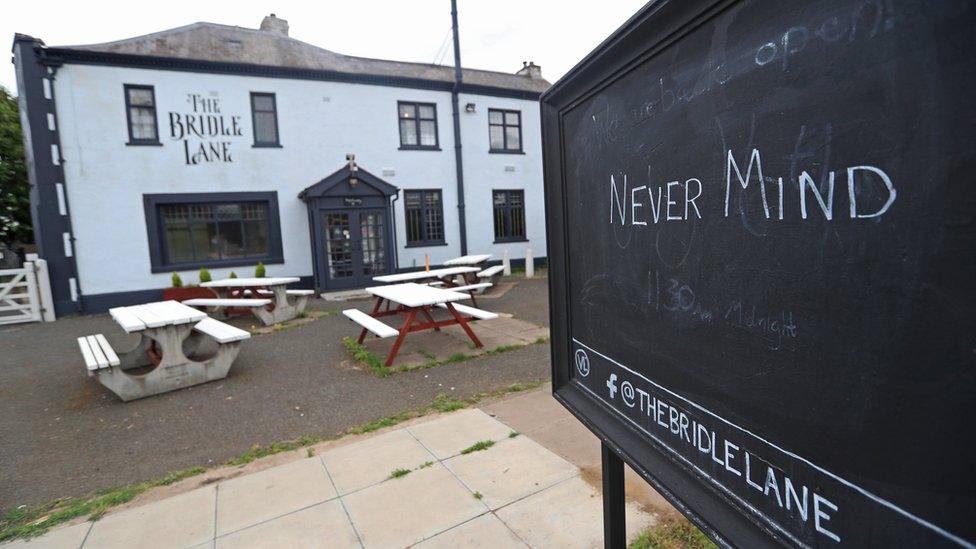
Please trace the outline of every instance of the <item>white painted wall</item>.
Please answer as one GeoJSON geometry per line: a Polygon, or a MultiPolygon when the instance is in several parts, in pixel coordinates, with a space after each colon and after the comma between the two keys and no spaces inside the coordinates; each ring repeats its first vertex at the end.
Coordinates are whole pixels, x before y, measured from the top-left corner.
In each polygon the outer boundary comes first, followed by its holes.
{"type": "MultiPolygon", "coordinates": [[[[346,153],[354,153],[360,166],[400,188],[439,188],[443,191],[446,246],[405,248],[403,198],[396,202],[396,227],[400,268],[423,264],[425,252],[436,264],[460,254],[450,93],[356,84],[68,64],[58,71],[55,87],[67,190],[76,242],[76,255],[82,292],[87,295],[168,287],[170,273],[151,273],[142,194],[277,190],[285,264],[268,266],[268,274],[309,276],[313,273],[306,205],[296,194],[343,166],[346,153]],[[243,137],[230,137],[233,162],[185,165],[182,142],[170,139],[168,112],[189,112],[188,93],[220,99],[222,115],[240,115],[243,137]],[[437,103],[440,151],[399,151],[397,100],[437,103]],[[126,146],[128,139],[123,89],[125,83],[154,85],[161,146],[126,146]],[[281,148],[252,148],[250,91],[276,93],[281,148]],[[395,170],[395,176],[382,176],[387,167],[395,170]]],[[[470,253],[495,253],[498,259],[506,246],[514,258],[520,256],[524,244],[493,245],[491,188],[526,188],[528,233],[536,256],[544,255],[544,219],[538,103],[531,101],[464,95],[460,104],[476,103],[477,114],[461,113],[470,253]],[[488,155],[488,106],[522,110],[525,155],[488,155]],[[517,167],[514,173],[503,172],[506,164],[517,167]]],[[[243,277],[247,267],[210,269],[216,279],[236,270],[243,277]]],[[[196,281],[196,272],[181,273],[185,282],[196,281]]]]}

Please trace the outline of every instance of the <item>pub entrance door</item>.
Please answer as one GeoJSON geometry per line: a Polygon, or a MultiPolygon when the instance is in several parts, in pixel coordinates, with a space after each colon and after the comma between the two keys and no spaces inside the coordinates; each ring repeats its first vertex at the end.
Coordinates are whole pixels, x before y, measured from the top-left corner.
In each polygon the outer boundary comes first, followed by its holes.
{"type": "Polygon", "coordinates": [[[383,210],[355,209],[351,210],[321,210],[321,226],[325,232],[320,240],[325,247],[324,253],[327,270],[329,289],[338,289],[354,288],[372,285],[372,277],[388,273],[387,211],[383,210]]]}

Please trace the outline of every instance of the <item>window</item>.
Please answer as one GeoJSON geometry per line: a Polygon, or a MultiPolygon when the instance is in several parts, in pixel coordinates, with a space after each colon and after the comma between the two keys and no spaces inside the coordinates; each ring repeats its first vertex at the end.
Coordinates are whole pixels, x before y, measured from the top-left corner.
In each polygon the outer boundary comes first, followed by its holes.
{"type": "Polygon", "coordinates": [[[437,131],[436,105],[427,103],[413,103],[400,101],[398,105],[400,144],[400,149],[419,149],[438,150],[439,145],[437,131]]]}
{"type": "Polygon", "coordinates": [[[261,261],[267,263],[282,262],[280,231],[276,193],[216,193],[144,195],[153,272],[175,269],[184,269],[213,266],[251,265],[261,261]]]}
{"type": "Polygon", "coordinates": [[[524,191],[520,190],[493,190],[495,242],[526,240],[525,224],[524,191]]]}
{"type": "Polygon", "coordinates": [[[411,190],[404,192],[405,197],[406,225],[407,245],[412,246],[444,244],[443,210],[441,192],[440,190],[411,190]]]}
{"type": "Polygon", "coordinates": [[[489,123],[490,152],[522,153],[521,127],[521,116],[519,111],[488,109],[489,123]]]}
{"type": "Polygon", "coordinates": [[[277,118],[276,103],[276,97],[274,93],[263,93],[251,92],[251,104],[254,139],[254,147],[280,147],[277,118]]]}
{"type": "Polygon", "coordinates": [[[128,145],[160,145],[158,134],[154,88],[150,86],[124,84],[124,91],[129,140],[128,145]]]}

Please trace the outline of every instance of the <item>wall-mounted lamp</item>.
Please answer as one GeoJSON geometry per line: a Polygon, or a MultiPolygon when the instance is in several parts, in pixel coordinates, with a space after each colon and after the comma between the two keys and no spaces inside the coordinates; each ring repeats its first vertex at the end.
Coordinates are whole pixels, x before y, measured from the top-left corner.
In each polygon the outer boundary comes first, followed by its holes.
{"type": "Polygon", "coordinates": [[[465,111],[468,113],[475,113],[476,111],[476,105],[473,103],[467,103],[465,107],[465,111]]]}
{"type": "Polygon", "coordinates": [[[359,182],[357,177],[350,177],[348,181],[351,188],[356,188],[359,182]]]}

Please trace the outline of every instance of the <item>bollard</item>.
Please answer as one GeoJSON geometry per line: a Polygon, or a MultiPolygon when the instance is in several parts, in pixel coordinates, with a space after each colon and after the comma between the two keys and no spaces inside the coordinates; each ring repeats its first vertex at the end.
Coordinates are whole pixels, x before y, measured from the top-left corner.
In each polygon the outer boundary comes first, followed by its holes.
{"type": "Polygon", "coordinates": [[[534,274],[534,262],[532,253],[532,249],[526,249],[525,260],[525,274],[526,278],[533,278],[534,274]]]}
{"type": "Polygon", "coordinates": [[[506,277],[511,275],[511,267],[508,250],[507,249],[503,251],[502,266],[503,264],[503,273],[506,277]]]}

